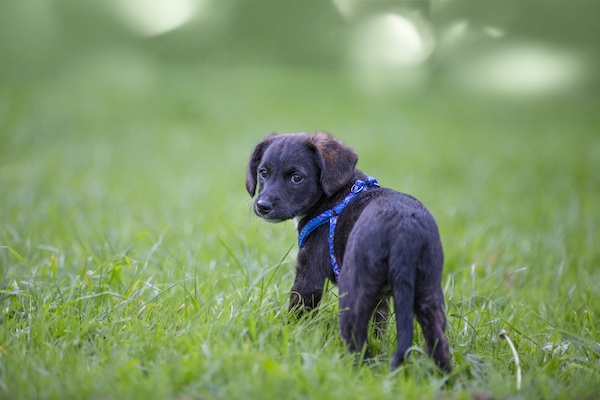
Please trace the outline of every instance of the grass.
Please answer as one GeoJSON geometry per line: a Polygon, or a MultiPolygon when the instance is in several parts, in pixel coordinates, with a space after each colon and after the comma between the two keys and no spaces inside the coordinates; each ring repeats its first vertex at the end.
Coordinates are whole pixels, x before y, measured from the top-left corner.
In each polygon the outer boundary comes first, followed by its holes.
{"type": "Polygon", "coordinates": [[[600,144],[595,97],[511,103],[465,95],[439,87],[412,97],[377,97],[362,93],[334,71],[269,68],[218,69],[156,66],[133,59],[117,64],[82,64],[52,80],[0,88],[0,399],[103,398],[212,399],[225,398],[597,398],[600,388],[599,294],[600,144]],[[253,217],[244,184],[245,166],[252,146],[268,131],[311,131],[325,128],[359,150],[359,166],[385,185],[413,194],[426,203],[438,220],[446,254],[444,281],[454,373],[442,376],[423,354],[420,330],[408,363],[393,374],[387,372],[396,337],[392,328],[381,341],[371,340],[378,357],[369,365],[356,364],[346,352],[337,331],[336,288],[329,287],[318,315],[292,322],[285,311],[294,274],[295,236],[292,223],[269,225],[253,217]],[[509,344],[498,336],[505,329],[518,351],[523,377],[521,390],[517,390],[515,365],[509,344]]]}

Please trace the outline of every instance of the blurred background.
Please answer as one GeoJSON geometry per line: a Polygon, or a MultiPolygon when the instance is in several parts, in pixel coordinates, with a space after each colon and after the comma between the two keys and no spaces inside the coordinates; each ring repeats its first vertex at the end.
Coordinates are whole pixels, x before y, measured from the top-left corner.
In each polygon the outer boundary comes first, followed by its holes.
{"type": "Polygon", "coordinates": [[[5,83],[17,84],[42,79],[51,79],[83,69],[95,74],[111,69],[140,91],[151,84],[157,68],[176,65],[190,69],[210,65],[219,67],[280,66],[334,70],[347,75],[351,84],[371,93],[422,91],[433,85],[446,85],[456,90],[527,99],[582,90],[593,92],[598,88],[599,26],[600,4],[594,1],[476,1],[448,0],[388,1],[364,0],[265,1],[168,0],[46,1],[42,3],[27,0],[0,2],[0,79],[5,83]]]}
{"type": "MultiPolygon", "coordinates": [[[[481,383],[456,383],[465,390],[476,390],[491,381],[508,388],[514,381],[506,347],[496,339],[499,330],[514,326],[513,339],[520,340],[525,376],[539,378],[540,397],[566,397],[597,385],[600,247],[600,1],[588,0],[263,0],[0,0],[0,295],[0,320],[7,327],[8,342],[0,347],[0,367],[28,360],[21,368],[0,368],[0,389],[19,397],[71,397],[60,390],[69,354],[82,356],[70,393],[83,398],[104,385],[140,389],[140,382],[120,379],[135,367],[129,360],[122,368],[120,362],[135,353],[143,363],[164,350],[148,343],[159,336],[169,340],[164,360],[177,367],[144,389],[154,396],[189,397],[185,387],[197,378],[218,398],[243,390],[245,382],[264,371],[238,362],[240,349],[255,362],[243,335],[261,329],[247,310],[258,311],[277,337],[287,339],[278,332],[294,275],[296,236],[292,223],[268,224],[254,216],[245,186],[246,167],[252,147],[267,133],[329,131],[357,150],[360,168],[386,186],[414,195],[430,209],[438,222],[445,252],[444,288],[449,308],[449,336],[460,371],[481,383]],[[194,335],[197,355],[175,338],[181,326],[160,329],[178,315],[194,326],[215,319],[197,332],[216,332],[212,342],[235,355],[230,364],[210,357],[210,372],[188,361],[209,359],[208,342],[194,335]],[[234,377],[235,391],[213,392],[215,376],[234,377]],[[58,318],[63,309],[88,333],[81,334],[58,318]],[[140,322],[140,344],[123,326],[140,322]],[[156,301],[157,324],[142,310],[156,301]],[[105,363],[103,345],[120,361],[105,363]],[[75,353],[62,353],[66,346],[76,346],[75,353]],[[500,367],[488,374],[486,363],[500,367]]],[[[316,345],[301,362],[309,368],[329,354],[316,345]]],[[[281,388],[288,389],[278,367],[266,367],[281,388]]],[[[286,348],[263,337],[270,353],[286,348]]],[[[139,375],[153,380],[152,369],[139,368],[139,375]]],[[[515,396],[513,389],[503,390],[495,397],[515,396]]]]}
{"type": "MultiPolygon", "coordinates": [[[[293,1],[155,0],[53,1],[0,0],[0,180],[3,217],[7,223],[6,242],[22,242],[26,232],[45,233],[39,241],[55,242],[57,225],[83,236],[91,226],[101,232],[115,230],[124,241],[147,229],[159,231],[174,226],[198,227],[199,232],[234,229],[254,221],[243,185],[247,158],[253,145],[268,132],[328,131],[359,150],[359,167],[377,177],[383,184],[416,195],[432,208],[443,230],[468,235],[461,227],[470,225],[472,238],[484,232],[490,214],[502,221],[513,217],[512,230],[552,226],[555,210],[591,207],[600,180],[598,127],[600,76],[600,1],[331,0],[293,1]],[[42,223],[50,214],[52,223],[42,223]]],[[[293,243],[293,231],[285,229],[285,241],[293,243]]]]}

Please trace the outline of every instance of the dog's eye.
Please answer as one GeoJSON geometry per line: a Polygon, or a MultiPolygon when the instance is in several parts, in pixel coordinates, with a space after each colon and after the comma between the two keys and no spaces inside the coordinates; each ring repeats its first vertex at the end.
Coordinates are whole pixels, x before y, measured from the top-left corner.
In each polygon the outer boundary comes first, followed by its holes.
{"type": "Polygon", "coordinates": [[[291,178],[291,181],[294,183],[298,183],[302,182],[304,178],[301,175],[297,174],[293,174],[291,178]]]}
{"type": "Polygon", "coordinates": [[[268,174],[268,171],[266,169],[262,169],[258,171],[259,176],[262,180],[263,179],[267,178],[268,174]]]}

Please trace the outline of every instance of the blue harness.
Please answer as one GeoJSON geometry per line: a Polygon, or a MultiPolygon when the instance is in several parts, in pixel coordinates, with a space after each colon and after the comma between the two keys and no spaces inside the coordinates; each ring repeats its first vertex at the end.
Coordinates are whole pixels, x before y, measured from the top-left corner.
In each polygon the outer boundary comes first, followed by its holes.
{"type": "Polygon", "coordinates": [[[308,222],[300,232],[298,238],[298,247],[302,248],[308,236],[319,227],[329,222],[330,225],[328,238],[331,262],[336,281],[338,280],[340,272],[340,268],[334,253],[334,234],[338,215],[359,193],[370,188],[379,187],[378,181],[374,178],[369,176],[363,181],[358,179],[351,188],[351,192],[336,206],[322,213],[308,222]]]}

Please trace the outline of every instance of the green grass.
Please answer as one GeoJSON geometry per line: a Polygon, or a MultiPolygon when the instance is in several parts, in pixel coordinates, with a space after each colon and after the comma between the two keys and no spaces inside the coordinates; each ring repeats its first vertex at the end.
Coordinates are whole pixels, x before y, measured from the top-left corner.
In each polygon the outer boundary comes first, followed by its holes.
{"type": "Polygon", "coordinates": [[[51,81],[0,87],[0,398],[20,399],[107,398],[208,399],[233,398],[471,398],[478,396],[537,398],[597,398],[600,388],[600,249],[600,144],[597,99],[576,98],[539,102],[510,102],[472,97],[438,87],[412,97],[374,97],[355,90],[346,77],[332,71],[273,68],[220,69],[152,66],[132,59],[116,65],[82,64],[51,81]],[[253,216],[244,184],[246,162],[253,145],[268,131],[328,130],[355,148],[360,154],[359,166],[384,185],[416,195],[430,208],[439,223],[446,255],[444,279],[454,372],[449,376],[440,375],[422,351],[423,340],[419,329],[409,362],[392,375],[387,371],[395,343],[394,328],[380,342],[371,339],[377,358],[369,365],[356,364],[346,351],[337,331],[336,288],[329,287],[318,315],[292,322],[285,311],[294,273],[295,235],[292,223],[266,224],[253,216]],[[507,342],[497,336],[506,328],[519,354],[523,376],[522,390],[516,390],[515,365],[507,342]]]}

